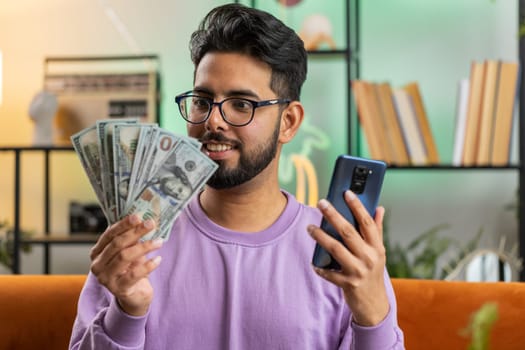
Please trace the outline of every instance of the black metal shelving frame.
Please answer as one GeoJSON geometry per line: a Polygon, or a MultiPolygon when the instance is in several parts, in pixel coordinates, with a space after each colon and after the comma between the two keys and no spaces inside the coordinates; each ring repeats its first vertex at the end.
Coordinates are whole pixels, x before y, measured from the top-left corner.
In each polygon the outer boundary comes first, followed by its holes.
{"type": "Polygon", "coordinates": [[[20,253],[20,248],[22,244],[41,244],[43,247],[43,271],[46,275],[50,273],[50,246],[57,244],[67,245],[68,244],[92,244],[96,242],[97,236],[92,234],[69,236],[58,238],[52,236],[50,232],[51,199],[50,178],[51,171],[50,164],[50,154],[56,152],[63,153],[68,152],[72,152],[73,148],[69,146],[60,147],[44,146],[40,147],[24,146],[18,147],[0,147],[0,153],[13,153],[14,169],[13,191],[14,195],[13,224],[14,238],[13,236],[12,269],[12,274],[21,274],[20,253]],[[43,171],[44,175],[43,182],[44,189],[43,200],[44,221],[43,226],[43,236],[22,239],[20,234],[21,230],[20,224],[22,199],[21,198],[22,183],[21,182],[21,158],[23,153],[39,153],[43,154],[43,171]]]}
{"type": "MultiPolygon", "coordinates": [[[[518,204],[519,220],[518,226],[519,230],[519,255],[523,260],[525,257],[525,226],[522,219],[525,218],[525,193],[523,189],[523,184],[525,184],[525,173],[523,170],[523,164],[525,164],[525,108],[521,105],[525,106],[525,88],[522,87],[525,82],[525,34],[520,32],[519,43],[519,50],[520,76],[519,103],[519,156],[520,167],[519,176],[519,202],[518,204]]],[[[519,8],[518,24],[520,31],[522,25],[525,25],[525,0],[519,0],[518,6],[519,8]]],[[[520,281],[525,281],[525,269],[522,269],[520,273],[520,281]]]]}

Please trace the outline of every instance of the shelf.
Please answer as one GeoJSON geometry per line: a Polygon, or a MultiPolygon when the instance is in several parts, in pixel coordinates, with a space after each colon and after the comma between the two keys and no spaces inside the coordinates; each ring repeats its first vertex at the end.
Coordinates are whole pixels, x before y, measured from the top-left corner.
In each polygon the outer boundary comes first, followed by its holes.
{"type": "Polygon", "coordinates": [[[71,151],[75,149],[71,146],[0,146],[0,152],[4,151],[5,152],[30,151],[71,151]]]}
{"type": "Polygon", "coordinates": [[[307,53],[309,55],[315,56],[320,55],[350,55],[350,51],[347,49],[337,49],[335,50],[308,50],[307,53]]]}
{"type": "Polygon", "coordinates": [[[74,234],[64,235],[52,234],[48,235],[42,234],[33,236],[29,238],[19,240],[21,244],[60,244],[64,245],[73,244],[92,244],[96,243],[100,235],[101,234],[87,233],[74,234]]]}
{"type": "Polygon", "coordinates": [[[522,168],[518,165],[500,166],[459,166],[442,164],[442,165],[418,166],[404,166],[388,165],[388,170],[519,170],[522,168]]]}

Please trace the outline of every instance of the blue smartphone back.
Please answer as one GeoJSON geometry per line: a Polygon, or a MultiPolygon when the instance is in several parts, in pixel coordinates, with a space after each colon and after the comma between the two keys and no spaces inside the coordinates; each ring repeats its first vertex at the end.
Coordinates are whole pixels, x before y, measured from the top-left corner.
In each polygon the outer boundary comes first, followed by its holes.
{"type": "MultiPolygon", "coordinates": [[[[344,193],[349,189],[353,191],[363,204],[372,217],[375,215],[387,166],[385,162],[376,160],[346,155],[342,155],[337,158],[330,184],[327,199],[359,232],[359,228],[355,221],[354,217],[347,205],[344,199],[344,193]]],[[[340,269],[339,263],[334,259],[330,255],[324,248],[316,244],[312,261],[313,265],[322,268],[338,270],[340,269]]],[[[320,227],[333,237],[344,244],[338,232],[323,218],[320,227]]]]}

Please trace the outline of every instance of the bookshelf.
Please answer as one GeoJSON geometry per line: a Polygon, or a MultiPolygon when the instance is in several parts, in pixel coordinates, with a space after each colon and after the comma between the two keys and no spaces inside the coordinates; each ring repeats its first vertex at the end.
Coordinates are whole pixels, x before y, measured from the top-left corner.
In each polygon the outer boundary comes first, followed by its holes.
{"type": "MultiPolygon", "coordinates": [[[[429,176],[434,179],[438,177],[441,179],[449,179],[454,182],[455,177],[467,178],[480,179],[491,178],[492,182],[487,182],[486,186],[487,192],[493,192],[492,188],[499,187],[500,185],[498,176],[501,176],[502,182],[512,177],[512,184],[503,184],[509,187],[515,186],[519,190],[519,194],[517,198],[518,210],[518,217],[517,221],[513,222],[512,231],[507,231],[508,235],[516,238],[518,243],[518,255],[522,260],[525,256],[525,227],[524,222],[525,214],[524,210],[525,206],[525,195],[522,188],[525,184],[525,174],[523,170],[523,164],[525,164],[525,141],[523,136],[518,138],[519,141],[515,143],[516,149],[516,156],[510,165],[500,166],[455,166],[450,164],[447,160],[443,161],[436,165],[426,166],[393,166],[389,167],[389,171],[393,176],[404,177],[418,177],[425,178],[429,176]],[[517,228],[514,232],[514,224],[517,224],[517,228]]],[[[446,74],[448,69],[455,70],[456,66],[450,68],[447,66],[457,64],[457,57],[449,53],[456,49],[457,42],[450,43],[450,52],[445,51],[441,51],[439,46],[435,49],[441,53],[435,57],[433,62],[427,55],[425,62],[420,63],[420,67],[415,67],[412,69],[394,71],[393,65],[389,65],[385,62],[385,67],[380,67],[381,73],[376,75],[383,77],[388,77],[393,76],[394,85],[401,85],[402,83],[417,79],[425,74],[423,67],[432,68],[432,61],[436,67],[436,70],[446,74]],[[404,77],[398,72],[401,71],[410,77],[403,81],[404,77]],[[421,68],[421,71],[416,71],[421,68]],[[452,58],[456,59],[455,62],[452,58]]],[[[523,35],[519,40],[519,46],[518,55],[512,57],[519,57],[519,61],[522,68],[520,71],[522,85],[519,91],[519,102],[523,103],[525,99],[523,84],[525,77],[523,74],[523,69],[525,62],[525,44],[523,35]]],[[[484,38],[488,41],[492,40],[497,41],[499,36],[509,34],[508,27],[506,31],[499,31],[500,28],[495,25],[498,21],[495,21],[491,23],[487,23],[487,27],[493,30],[494,38],[487,38],[487,35],[483,31],[477,32],[478,36],[484,38]]],[[[406,48],[399,48],[398,43],[403,40],[396,41],[393,35],[405,35],[394,30],[386,36],[393,39],[392,49],[397,47],[403,51],[404,56],[415,55],[419,54],[416,49],[411,50],[408,42],[406,48]]],[[[461,196],[465,193],[469,193],[468,190],[465,192],[449,193],[450,199],[450,205],[456,207],[458,213],[452,215],[461,216],[468,208],[462,207],[454,202],[454,198],[461,196]]],[[[408,197],[401,197],[398,190],[396,200],[391,202],[395,204],[404,201],[420,201],[425,204],[426,193],[421,192],[419,200],[416,195],[408,197]]],[[[521,135],[525,135],[525,129],[522,121],[525,116],[524,112],[525,108],[520,108],[519,111],[516,134],[521,135]]],[[[488,50],[484,51],[468,52],[470,42],[464,42],[463,49],[467,55],[471,54],[473,58],[482,58],[488,50]]],[[[519,7],[519,23],[525,23],[525,0],[520,0],[517,4],[519,7]]],[[[421,35],[423,41],[413,45],[417,48],[424,47],[425,43],[432,42],[435,38],[425,31],[425,35],[421,35]]],[[[364,55],[360,58],[363,65],[364,75],[371,78],[371,80],[376,80],[367,68],[367,60],[370,55],[364,55]]],[[[407,221],[411,221],[413,217],[418,215],[425,216],[433,215],[422,210],[412,214],[407,214],[408,211],[403,212],[403,218],[407,221]]],[[[490,10],[496,12],[502,9],[501,7],[495,9],[492,3],[487,2],[486,4],[480,4],[480,6],[485,6],[487,12],[490,10]]],[[[464,32],[472,34],[475,28],[468,25],[473,23],[471,22],[464,24],[464,32]]],[[[484,203],[477,203],[474,199],[469,205],[474,212],[477,207],[483,207],[484,203]]],[[[443,142],[450,135],[445,135],[443,126],[437,133],[443,142]]],[[[516,13],[515,8],[516,4],[508,5],[506,14],[510,15],[508,7],[512,7],[512,16],[516,13]]],[[[440,10],[445,13],[445,7],[454,7],[450,4],[446,5],[444,4],[440,9],[432,8],[437,12],[440,10]]],[[[523,269],[519,273],[518,277],[521,281],[525,281],[525,273],[523,269]]],[[[510,38],[506,37],[505,40],[512,41],[517,39],[517,29],[515,29],[516,36],[511,34],[510,38]]],[[[499,231],[485,230],[485,235],[495,235],[499,231]]],[[[503,53],[498,51],[499,46],[492,48],[494,55],[499,55],[503,53]]],[[[478,227],[476,221],[470,221],[474,232],[478,227]]],[[[362,18],[362,24],[365,20],[369,20],[371,16],[364,15],[362,18]]],[[[362,155],[361,151],[353,147],[352,152],[362,155]]],[[[452,29],[444,28],[442,32],[446,32],[448,34],[452,33],[452,29]]],[[[437,77],[435,85],[439,85],[444,81],[437,77]]],[[[441,118],[445,118],[445,114],[439,112],[435,114],[441,118]]],[[[394,61],[403,55],[394,56],[390,58],[394,61]]],[[[436,97],[436,89],[428,96],[436,97]]],[[[406,34],[411,40],[415,40],[414,35],[406,34]]],[[[369,14],[372,10],[373,6],[369,5],[367,9],[369,14]]],[[[407,24],[404,29],[408,28],[417,30],[419,28],[410,28],[410,24],[407,24]]],[[[453,24],[447,23],[447,26],[457,29],[453,24]]],[[[370,30],[370,26],[364,28],[363,32],[370,30]]],[[[439,92],[441,95],[437,96],[438,99],[446,94],[439,92]]],[[[382,29],[390,27],[386,23],[382,29]]],[[[373,43],[369,45],[382,45],[379,43],[373,43]]],[[[449,191],[445,186],[442,191],[449,191]]],[[[410,189],[411,185],[407,184],[406,188],[410,189]]],[[[402,23],[403,19],[400,18],[397,20],[402,23]]],[[[429,74],[429,76],[437,76],[437,74],[429,74]]],[[[490,195],[484,196],[490,200],[490,195]]],[[[474,10],[470,12],[475,16],[474,10]]],[[[438,102],[432,101],[436,106],[438,102]]],[[[463,35],[463,40],[468,35],[463,35]]],[[[434,5],[430,4],[427,6],[431,7],[434,5]]],[[[507,21],[513,24],[514,21],[507,21]]],[[[433,26],[430,22],[428,26],[433,26]]],[[[415,62],[408,59],[406,61],[415,62]]],[[[458,76],[458,72],[453,73],[458,76]]],[[[450,87],[454,90],[454,85],[450,87]]],[[[479,214],[480,218],[484,214],[479,214]]],[[[507,246],[507,251],[511,248],[507,246]]],[[[431,85],[430,90],[433,90],[431,85]]],[[[398,1],[396,4],[400,5],[398,1]]]]}

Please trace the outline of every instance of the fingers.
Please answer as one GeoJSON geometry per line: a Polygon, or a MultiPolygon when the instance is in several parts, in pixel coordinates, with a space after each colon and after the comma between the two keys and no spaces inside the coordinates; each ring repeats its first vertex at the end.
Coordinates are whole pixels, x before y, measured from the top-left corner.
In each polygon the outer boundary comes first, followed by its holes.
{"type": "Polygon", "coordinates": [[[143,222],[134,220],[133,217],[123,219],[111,227],[105,232],[92,250],[92,271],[96,274],[104,271],[109,274],[116,273],[123,273],[123,270],[128,268],[137,259],[160,247],[162,242],[157,240],[141,242],[140,238],[154,228],[154,223],[150,220],[143,222]]]}
{"type": "Polygon", "coordinates": [[[356,223],[359,228],[359,233],[355,227],[344,218],[331,203],[324,199],[319,201],[318,206],[326,220],[336,229],[349,249],[354,252],[362,245],[363,241],[375,246],[382,245],[382,226],[384,214],[384,208],[380,207],[377,208],[375,218],[371,217],[369,212],[354,193],[348,190],[344,194],[345,201],[351,211],[356,223]]]}
{"type": "Polygon", "coordinates": [[[116,282],[122,289],[126,289],[134,285],[141,279],[149,275],[154,269],[158,267],[161,261],[161,256],[157,256],[153,258],[137,264],[130,267],[125,273],[121,274],[117,277],[116,282]]]}
{"type": "Polygon", "coordinates": [[[103,274],[113,276],[120,276],[127,273],[131,270],[136,268],[136,266],[140,265],[141,260],[144,260],[146,255],[162,246],[162,240],[154,240],[142,242],[138,242],[132,245],[126,246],[120,246],[118,241],[114,240],[106,249],[103,254],[104,258],[98,259],[93,262],[91,269],[95,275],[103,274]]]}
{"type": "Polygon", "coordinates": [[[150,220],[143,222],[140,219],[137,215],[130,215],[123,219],[108,227],[91,250],[90,257],[92,261],[105,250],[108,245],[116,240],[120,241],[122,243],[126,242],[129,243],[135,241],[154,228],[154,223],[150,220]]]}
{"type": "Polygon", "coordinates": [[[95,259],[115,236],[124,232],[136,226],[140,223],[140,218],[136,215],[130,215],[108,227],[104,233],[100,237],[96,243],[91,250],[90,255],[91,260],[95,259]]]}
{"type": "Polygon", "coordinates": [[[326,250],[340,265],[342,270],[350,274],[350,270],[359,263],[357,256],[351,252],[342,244],[337,240],[325,232],[320,228],[314,225],[308,225],[307,230],[314,240],[326,250]]]}
{"type": "Polygon", "coordinates": [[[385,208],[381,206],[380,206],[376,209],[376,213],[374,219],[379,232],[378,238],[381,243],[383,243],[383,223],[385,212],[385,208]]]}
{"type": "Polygon", "coordinates": [[[344,195],[345,200],[353,215],[360,232],[339,213],[335,207],[325,199],[319,201],[318,206],[326,220],[331,224],[341,237],[345,245],[344,246],[320,229],[316,230],[314,225],[309,231],[317,242],[322,246],[343,266],[343,261],[339,259],[348,259],[346,256],[348,251],[358,258],[367,258],[370,248],[381,250],[383,249],[382,227],[384,214],[384,207],[378,207],[374,218],[372,218],[367,210],[355,194],[350,191],[346,191],[344,195]]]}
{"type": "Polygon", "coordinates": [[[109,283],[109,279],[125,274],[131,269],[136,267],[137,261],[162,245],[162,241],[153,240],[141,242],[140,238],[154,228],[154,221],[148,220],[143,222],[135,215],[131,215],[119,221],[108,228],[102,235],[91,251],[91,257],[92,261],[91,270],[100,279],[102,284],[109,283]]]}
{"type": "MultiPolygon", "coordinates": [[[[120,259],[120,258],[115,259],[102,270],[98,272],[94,272],[101,284],[105,286],[117,296],[126,296],[127,291],[131,290],[133,286],[142,279],[146,278],[154,269],[158,267],[161,261],[161,255],[150,259],[146,258],[146,254],[139,253],[138,257],[130,258],[131,260],[124,258],[120,259]]],[[[162,245],[161,241],[150,241],[142,243],[138,243],[137,246],[150,245],[152,250],[157,249],[162,245]]],[[[92,271],[96,271],[97,267],[92,265],[92,271]]]]}
{"type": "Polygon", "coordinates": [[[378,232],[376,225],[376,223],[368,211],[354,193],[350,191],[346,191],[344,195],[345,200],[351,211],[354,217],[359,228],[359,232],[363,239],[367,242],[371,243],[375,243],[378,232]]]}
{"type": "MultiPolygon", "coordinates": [[[[322,213],[325,218],[339,234],[342,238],[349,250],[356,254],[359,250],[359,246],[363,244],[362,239],[357,231],[354,226],[345,219],[337,210],[331,203],[324,199],[321,199],[318,204],[318,208],[320,209],[322,213]]],[[[334,240],[336,243],[338,242],[334,240]]]]}

